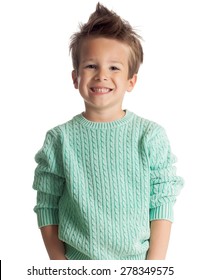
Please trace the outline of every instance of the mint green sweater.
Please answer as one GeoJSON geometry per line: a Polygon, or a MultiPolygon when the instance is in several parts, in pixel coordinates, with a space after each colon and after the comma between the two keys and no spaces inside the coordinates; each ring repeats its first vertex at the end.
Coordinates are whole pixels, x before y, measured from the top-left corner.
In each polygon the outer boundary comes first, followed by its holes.
{"type": "Polygon", "coordinates": [[[173,221],[173,206],[184,181],[176,175],[176,171],[174,166],[175,158],[172,154],[168,139],[163,128],[157,124],[142,118],[127,110],[126,114],[122,119],[105,123],[88,121],[82,114],[76,116],[71,120],[48,131],[42,149],[37,153],[35,158],[38,165],[35,171],[33,187],[37,192],[37,203],[34,210],[37,214],[39,227],[50,225],[59,225],[59,238],[66,244],[66,255],[68,259],[95,259],[104,260],[108,259],[135,260],[145,259],[149,245],[150,231],[150,220],[163,219],[173,221]]]}

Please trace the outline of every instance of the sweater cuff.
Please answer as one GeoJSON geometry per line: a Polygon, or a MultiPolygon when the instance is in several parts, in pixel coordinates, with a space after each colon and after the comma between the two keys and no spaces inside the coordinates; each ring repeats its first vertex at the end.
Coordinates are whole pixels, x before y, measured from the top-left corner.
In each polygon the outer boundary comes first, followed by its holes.
{"type": "Polygon", "coordinates": [[[171,221],[172,223],[174,219],[173,211],[173,207],[174,203],[167,203],[169,204],[164,204],[158,207],[150,209],[150,221],[154,220],[158,220],[162,219],[171,221]]]}
{"type": "Polygon", "coordinates": [[[37,210],[37,219],[39,228],[44,227],[42,226],[53,225],[57,225],[59,224],[58,211],[57,209],[43,209],[41,210],[37,210]]]}

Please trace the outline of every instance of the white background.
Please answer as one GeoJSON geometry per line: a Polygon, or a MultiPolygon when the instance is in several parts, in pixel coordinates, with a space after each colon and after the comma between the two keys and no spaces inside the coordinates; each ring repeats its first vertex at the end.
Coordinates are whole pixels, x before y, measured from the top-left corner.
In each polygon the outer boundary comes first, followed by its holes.
{"type": "MultiPolygon", "coordinates": [[[[73,87],[71,79],[72,64],[68,49],[70,35],[78,30],[78,23],[87,21],[89,15],[95,10],[96,0],[51,1],[39,0],[30,1],[26,0],[10,1],[1,1],[0,8],[0,75],[1,99],[0,103],[1,139],[0,149],[1,179],[0,212],[1,218],[0,259],[10,261],[14,260],[44,261],[48,259],[37,225],[36,216],[33,211],[36,193],[32,189],[32,185],[35,166],[34,157],[36,152],[41,148],[47,130],[70,119],[84,110],[83,103],[79,94],[73,87]]],[[[198,1],[150,0],[125,0],[121,1],[103,0],[101,2],[127,20],[133,25],[144,39],[143,45],[144,51],[144,63],[140,68],[137,85],[132,93],[127,93],[123,107],[141,116],[157,122],[165,127],[171,143],[172,150],[178,158],[177,170],[179,175],[184,176],[185,186],[178,198],[175,208],[175,217],[167,259],[171,262],[181,262],[186,260],[190,263],[195,262],[199,256],[200,245],[199,240],[200,233],[199,220],[200,207],[199,196],[199,163],[200,157],[199,108],[200,80],[199,73],[200,61],[199,14],[198,1]]]]}

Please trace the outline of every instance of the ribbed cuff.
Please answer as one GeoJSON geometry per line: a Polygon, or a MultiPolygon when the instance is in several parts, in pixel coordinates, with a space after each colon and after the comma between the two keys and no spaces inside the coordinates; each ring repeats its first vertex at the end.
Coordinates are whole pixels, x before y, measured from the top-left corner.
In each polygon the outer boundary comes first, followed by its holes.
{"type": "Polygon", "coordinates": [[[172,222],[173,222],[174,218],[173,211],[173,203],[167,203],[169,204],[164,204],[158,207],[150,209],[150,221],[154,220],[165,219],[163,220],[168,220],[172,222]]]}
{"type": "Polygon", "coordinates": [[[37,216],[38,226],[41,227],[49,225],[55,225],[59,224],[58,211],[57,209],[44,209],[40,210],[37,210],[37,216]]]}

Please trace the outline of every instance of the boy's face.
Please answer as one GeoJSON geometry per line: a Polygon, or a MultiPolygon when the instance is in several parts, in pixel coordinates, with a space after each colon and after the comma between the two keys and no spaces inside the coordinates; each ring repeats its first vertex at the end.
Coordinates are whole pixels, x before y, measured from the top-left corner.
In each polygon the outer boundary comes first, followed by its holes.
{"type": "Polygon", "coordinates": [[[98,38],[91,38],[83,41],[80,51],[80,62],[78,71],[78,75],[75,70],[72,72],[72,76],[75,88],[78,89],[84,100],[87,109],[106,109],[104,108],[112,109],[113,106],[121,108],[123,99],[126,91],[130,92],[133,88],[136,82],[136,74],[130,79],[128,79],[128,71],[129,47],[125,44],[117,40],[100,37],[98,38]]]}

